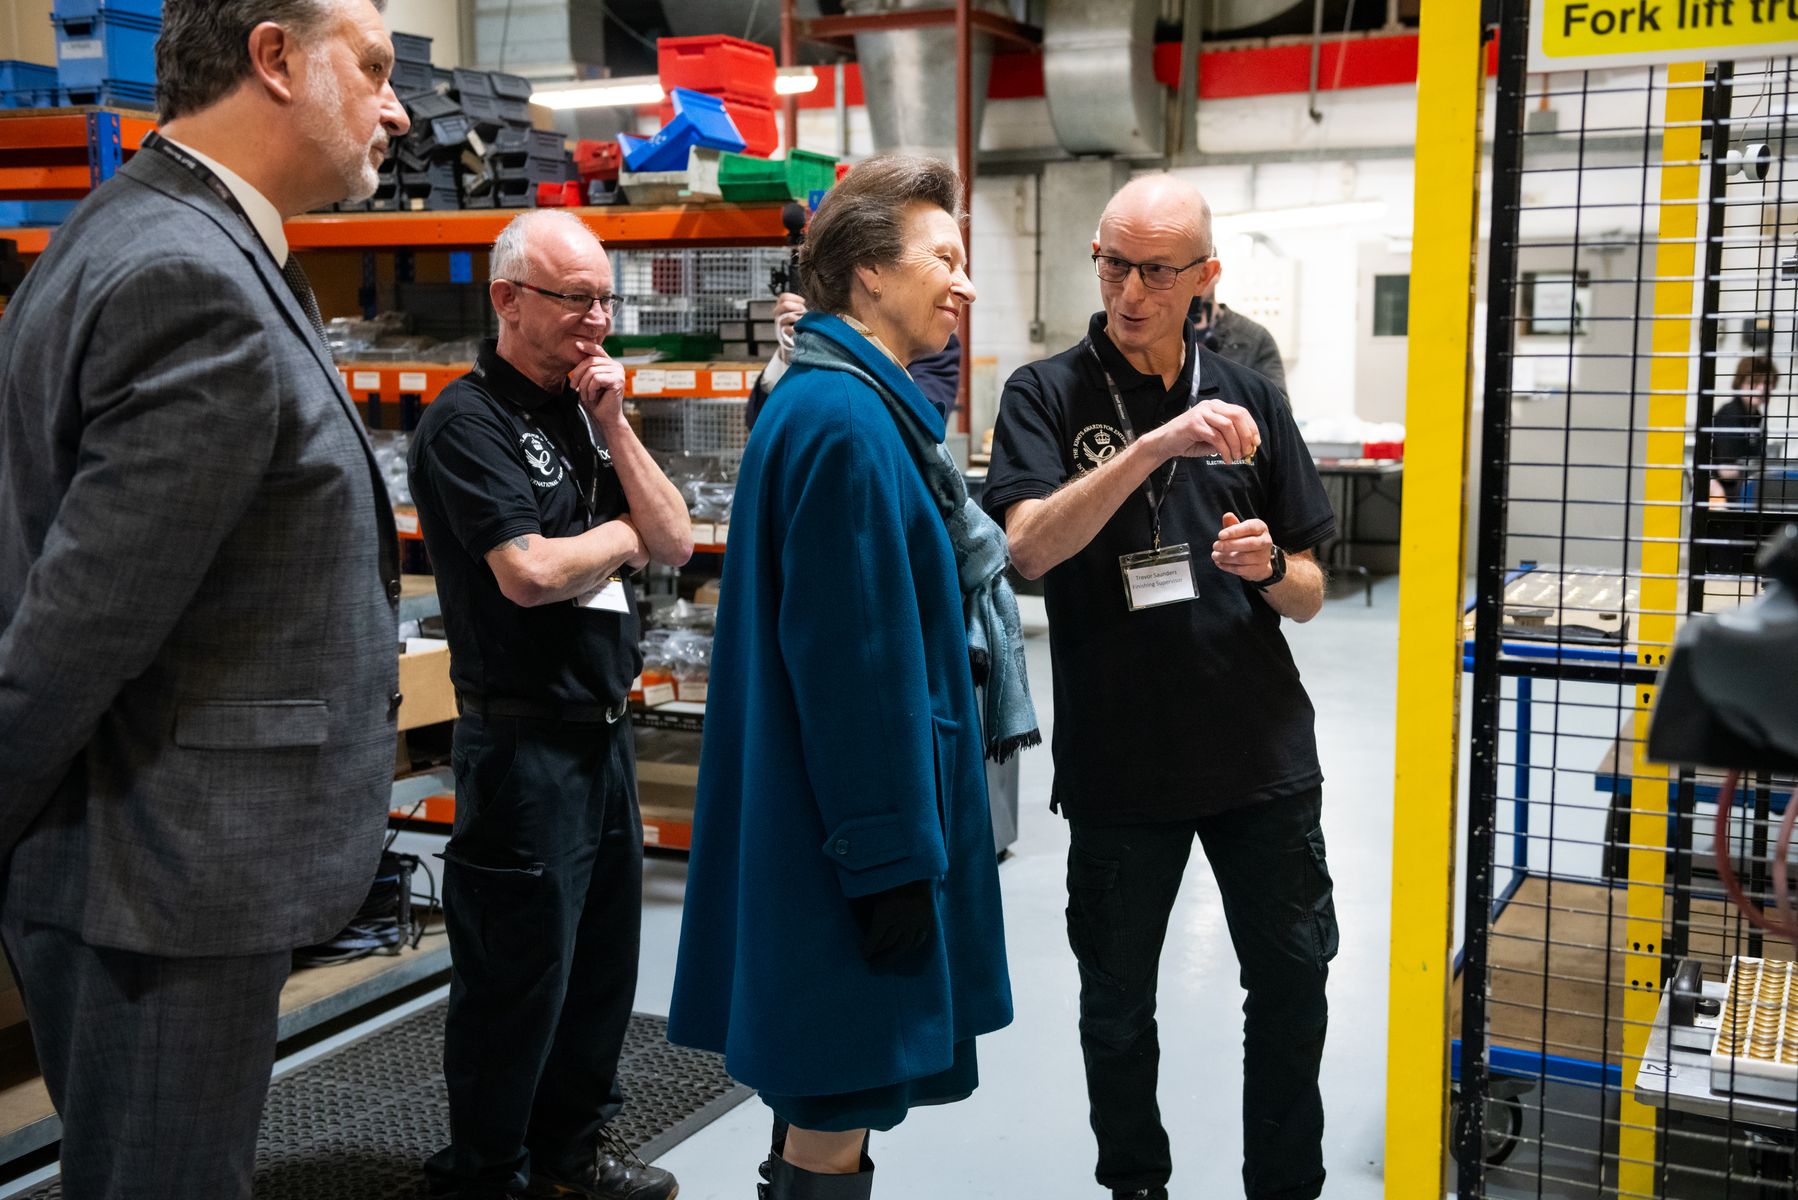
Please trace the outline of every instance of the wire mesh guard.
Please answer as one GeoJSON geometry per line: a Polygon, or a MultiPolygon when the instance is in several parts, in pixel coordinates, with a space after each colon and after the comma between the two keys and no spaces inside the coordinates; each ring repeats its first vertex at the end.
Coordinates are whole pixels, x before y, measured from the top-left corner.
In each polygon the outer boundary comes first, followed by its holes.
{"type": "Polygon", "coordinates": [[[1798,1067],[1787,1066],[1797,1013],[1761,993],[1787,978],[1793,947],[1745,921],[1719,884],[1718,855],[1735,866],[1746,892],[1768,907],[1776,832],[1795,782],[1765,775],[1746,781],[1725,840],[1711,836],[1724,779],[1712,771],[1650,763],[1644,749],[1656,679],[1681,620],[1738,606],[1763,590],[1755,549],[1798,511],[1798,411],[1791,382],[1798,291],[1798,60],[1526,76],[1528,3],[1504,0],[1492,165],[1476,600],[1468,615],[1466,665],[1472,672],[1464,937],[1452,999],[1458,1096],[1453,1187],[1460,1196],[1790,1197],[1798,1119],[1798,1067]]]}
{"type": "Polygon", "coordinates": [[[746,298],[770,296],[771,271],[788,263],[789,252],[783,247],[754,247],[737,249],[623,250],[612,252],[616,290],[626,299],[616,320],[616,332],[627,335],[687,332],[714,332],[720,322],[744,317],[746,298]]]}

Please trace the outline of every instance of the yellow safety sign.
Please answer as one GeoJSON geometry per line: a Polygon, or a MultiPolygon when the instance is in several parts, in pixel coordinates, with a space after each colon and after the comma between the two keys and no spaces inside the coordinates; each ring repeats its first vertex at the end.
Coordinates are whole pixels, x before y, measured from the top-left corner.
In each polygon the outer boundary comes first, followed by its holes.
{"type": "Polygon", "coordinates": [[[1532,0],[1531,38],[1529,68],[1532,72],[1597,69],[1702,60],[1736,60],[1798,53],[1798,0],[1532,0]]]}

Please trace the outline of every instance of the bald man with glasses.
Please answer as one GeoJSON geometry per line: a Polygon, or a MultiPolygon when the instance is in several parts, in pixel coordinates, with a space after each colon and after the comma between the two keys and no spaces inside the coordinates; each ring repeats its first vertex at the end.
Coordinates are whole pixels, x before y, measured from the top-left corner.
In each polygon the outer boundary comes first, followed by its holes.
{"type": "Polygon", "coordinates": [[[609,262],[597,238],[571,213],[547,210],[516,217],[494,244],[490,290],[501,335],[483,346],[473,369],[433,401],[412,440],[409,475],[444,614],[460,714],[452,744],[457,798],[454,832],[445,849],[445,908],[453,971],[444,1052],[452,1142],[425,1165],[432,1196],[492,1200],[510,1196],[667,1200],[678,1190],[672,1175],[644,1163],[606,1127],[624,1104],[616,1073],[636,990],[641,902],[642,835],[626,697],[641,666],[634,575],[652,561],[678,565],[692,553],[686,505],[633,433],[623,414],[624,372],[601,348],[616,305],[609,262]]]}
{"type": "Polygon", "coordinates": [[[1312,1200],[1324,1186],[1319,1065],[1325,1037],[1327,964],[1337,950],[1337,928],[1320,821],[1322,783],[1309,701],[1280,628],[1284,620],[1305,622],[1321,611],[1324,577],[1311,551],[1333,533],[1333,512],[1279,387],[1210,350],[1196,336],[1188,310],[1217,280],[1209,208],[1196,188],[1169,175],[1132,180],[1108,205],[1091,249],[1103,306],[1076,347],[1014,373],[1003,395],[983,505],[1007,529],[1014,566],[1027,577],[1044,579],[1054,679],[1054,807],[1070,821],[1068,933],[1080,970],[1080,1030],[1098,1158],[1095,1178],[1119,1200],[1166,1200],[1173,1159],[1156,1098],[1159,1052],[1155,1015],[1159,956],[1194,838],[1211,861],[1245,990],[1244,1193],[1253,1200],[1312,1200]]]}

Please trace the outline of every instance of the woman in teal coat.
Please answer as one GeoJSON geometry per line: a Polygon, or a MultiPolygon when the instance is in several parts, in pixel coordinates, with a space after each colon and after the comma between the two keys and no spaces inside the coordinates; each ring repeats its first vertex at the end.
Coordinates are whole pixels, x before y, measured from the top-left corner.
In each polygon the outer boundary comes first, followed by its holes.
{"type": "Polygon", "coordinates": [[[1011,1004],[983,761],[1037,742],[1002,534],[971,502],[943,446],[944,422],[901,365],[943,347],[975,293],[965,271],[957,174],[938,161],[889,155],[859,164],[819,205],[799,265],[811,312],[798,323],[792,364],[763,409],[742,461],[722,582],[685,908],[669,1035],[675,1042],[725,1053],[729,1073],[758,1090],[788,1130],[763,1168],[763,1198],[867,1197],[873,1184],[865,1132],[894,1127],[912,1106],[963,1099],[977,1084],[973,1038],[1010,1023],[1011,1004]]]}

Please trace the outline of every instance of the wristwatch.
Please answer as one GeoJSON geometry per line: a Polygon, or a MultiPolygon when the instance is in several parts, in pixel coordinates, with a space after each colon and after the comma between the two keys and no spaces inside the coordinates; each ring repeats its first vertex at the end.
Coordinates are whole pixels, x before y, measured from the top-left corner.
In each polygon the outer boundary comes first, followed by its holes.
{"type": "Polygon", "coordinates": [[[1259,581],[1253,581],[1253,585],[1259,589],[1266,590],[1280,583],[1285,577],[1287,566],[1286,553],[1276,544],[1272,549],[1270,558],[1271,572],[1269,576],[1259,581]]]}

